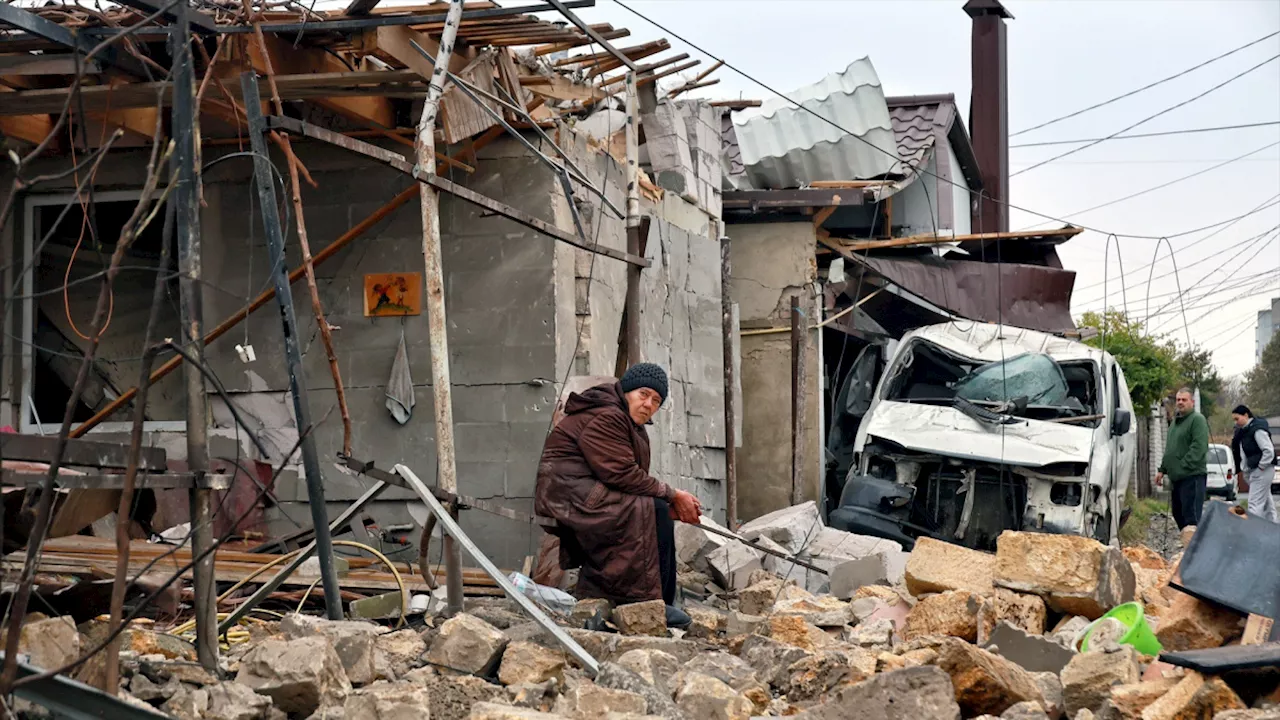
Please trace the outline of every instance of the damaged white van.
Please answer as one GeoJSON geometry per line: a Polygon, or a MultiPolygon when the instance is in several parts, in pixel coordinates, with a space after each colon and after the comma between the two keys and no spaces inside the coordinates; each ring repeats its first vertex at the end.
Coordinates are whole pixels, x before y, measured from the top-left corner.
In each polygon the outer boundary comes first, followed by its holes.
{"type": "MultiPolygon", "coordinates": [[[[1136,440],[1132,403],[1122,371],[1112,355],[1079,342],[1039,332],[985,323],[953,322],[913,330],[888,350],[882,373],[854,370],[867,390],[875,388],[854,437],[852,464],[828,521],[833,528],[897,540],[910,549],[917,537],[926,536],[991,551],[999,534],[1006,529],[1087,535],[1106,543],[1118,534],[1120,512],[1135,460],[1136,440]]],[[[841,399],[853,402],[858,387],[849,387],[841,399]]]]}

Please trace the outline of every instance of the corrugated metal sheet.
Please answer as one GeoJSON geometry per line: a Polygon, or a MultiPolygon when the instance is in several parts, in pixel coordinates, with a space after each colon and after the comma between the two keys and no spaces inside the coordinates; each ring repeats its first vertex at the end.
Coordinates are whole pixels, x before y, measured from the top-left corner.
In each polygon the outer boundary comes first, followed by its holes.
{"type": "Polygon", "coordinates": [[[871,179],[891,174],[899,164],[891,118],[878,77],[869,59],[862,58],[849,65],[844,71],[829,75],[818,82],[790,93],[788,97],[802,108],[780,98],[766,101],[762,106],[734,113],[733,124],[745,172],[729,178],[735,189],[772,189],[795,188],[814,181],[871,179]]]}

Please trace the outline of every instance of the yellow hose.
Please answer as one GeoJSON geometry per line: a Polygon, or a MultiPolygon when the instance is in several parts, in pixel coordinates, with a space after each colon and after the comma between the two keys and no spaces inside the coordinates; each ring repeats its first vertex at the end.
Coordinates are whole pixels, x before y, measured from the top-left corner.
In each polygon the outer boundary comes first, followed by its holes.
{"type": "MultiPolygon", "coordinates": [[[[352,547],[363,550],[373,555],[387,567],[395,578],[401,594],[401,613],[397,623],[397,629],[404,626],[409,607],[410,595],[403,578],[394,565],[383,553],[367,545],[353,541],[341,540],[334,540],[332,545],[352,547]]],[[[237,582],[217,598],[217,604],[225,601],[235,592],[268,570],[290,559],[302,550],[297,550],[277,557],[258,568],[237,582]]],[[[184,632],[194,627],[194,619],[178,627],[184,632]]],[[[303,597],[303,604],[316,584],[312,583],[303,597]]],[[[179,629],[174,629],[173,634],[179,634],[179,629]]],[[[301,611],[301,602],[297,610],[301,611]]],[[[226,617],[226,613],[218,617],[226,617]]]]}

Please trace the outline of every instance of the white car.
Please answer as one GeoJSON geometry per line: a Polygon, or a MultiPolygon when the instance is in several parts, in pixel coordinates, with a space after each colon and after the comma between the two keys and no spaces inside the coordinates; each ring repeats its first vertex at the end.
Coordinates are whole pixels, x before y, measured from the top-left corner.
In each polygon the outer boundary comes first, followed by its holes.
{"type": "Polygon", "coordinates": [[[1229,447],[1224,445],[1212,444],[1208,446],[1207,459],[1207,494],[1213,496],[1220,496],[1230,501],[1234,501],[1236,497],[1236,485],[1234,471],[1234,464],[1231,460],[1229,447]]]}

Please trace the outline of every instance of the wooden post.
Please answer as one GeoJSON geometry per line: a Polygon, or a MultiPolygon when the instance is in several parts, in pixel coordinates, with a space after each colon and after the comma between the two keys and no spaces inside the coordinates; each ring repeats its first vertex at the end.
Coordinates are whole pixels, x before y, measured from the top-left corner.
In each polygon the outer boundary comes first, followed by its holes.
{"type": "MultiPolygon", "coordinates": [[[[641,225],[639,204],[638,129],[638,98],[635,72],[628,72],[626,79],[626,118],[625,131],[627,200],[626,207],[627,252],[639,256],[641,241],[640,235],[641,225]]],[[[634,265],[628,265],[626,291],[624,303],[624,342],[627,362],[618,364],[623,370],[641,360],[639,307],[641,268],[634,265]]]]}
{"type": "Polygon", "coordinates": [[[731,239],[726,236],[721,238],[721,273],[724,394],[724,419],[726,474],[725,482],[726,500],[726,523],[729,529],[736,531],[738,525],[737,504],[736,451],[736,422],[734,356],[734,337],[738,330],[734,316],[732,299],[730,291],[731,277],[731,239]]]}
{"type": "MultiPolygon", "coordinates": [[[[448,339],[442,263],[438,191],[429,183],[420,183],[420,191],[430,346],[434,397],[435,433],[440,488],[449,492],[457,492],[457,473],[454,440],[448,339]]],[[[433,175],[436,170],[434,133],[443,89],[463,9],[463,0],[451,0],[418,129],[416,148],[418,170],[433,175]]],[[[444,542],[448,607],[450,614],[462,612],[463,586],[460,549],[452,537],[446,536],[444,542]]]]}
{"type": "Polygon", "coordinates": [[[792,297],[791,308],[792,410],[791,427],[792,441],[791,494],[791,504],[796,505],[803,502],[805,489],[803,484],[804,456],[803,448],[804,440],[803,430],[805,413],[804,403],[805,347],[805,317],[801,307],[801,298],[798,294],[792,297]]]}
{"type": "Polygon", "coordinates": [[[1149,411],[1145,417],[1138,415],[1135,419],[1137,430],[1136,441],[1137,445],[1136,482],[1135,494],[1139,498],[1151,498],[1152,492],[1151,455],[1150,450],[1151,417],[1149,411]]]}

